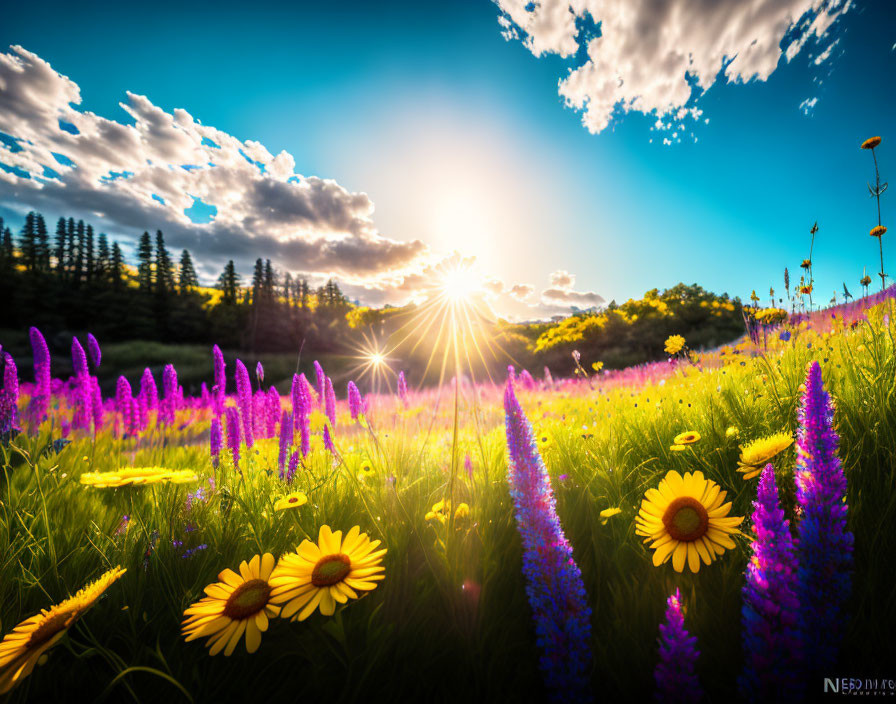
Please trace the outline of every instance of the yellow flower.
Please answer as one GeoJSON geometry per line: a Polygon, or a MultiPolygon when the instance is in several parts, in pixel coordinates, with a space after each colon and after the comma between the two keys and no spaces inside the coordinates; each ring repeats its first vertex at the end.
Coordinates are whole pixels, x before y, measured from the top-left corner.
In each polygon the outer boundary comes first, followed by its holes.
{"type": "Polygon", "coordinates": [[[606,524],[610,518],[621,513],[623,509],[616,507],[612,507],[602,510],[599,515],[602,519],[601,523],[606,524]]]}
{"type": "Polygon", "coordinates": [[[91,607],[110,585],[119,579],[126,570],[119,567],[115,567],[64,601],[29,618],[17,625],[0,643],[0,695],[7,693],[31,673],[35,665],[45,652],[56,644],[73,624],[91,607]]]}
{"type": "Polygon", "coordinates": [[[674,452],[681,452],[686,450],[688,446],[684,445],[678,444],[674,444],[670,446],[670,450],[674,452]]]}
{"type": "Polygon", "coordinates": [[[794,439],[789,433],[780,432],[770,436],[757,439],[742,447],[737,471],[744,474],[744,480],[748,480],[759,475],[766,464],[779,454],[792,445],[794,439]]]}
{"type": "Polygon", "coordinates": [[[262,556],[256,555],[248,562],[244,561],[239,565],[239,574],[228,568],[219,573],[217,582],[206,586],[204,591],[207,596],[185,609],[182,631],[188,641],[206,637],[210,655],[214,656],[223,650],[225,656],[231,655],[244,634],[247,653],[254,653],[260,645],[262,632],[267,630],[270,619],[279,615],[279,608],[273,604],[271,599],[272,589],[270,578],[275,566],[275,561],[272,553],[266,553],[262,556]]]}
{"type": "Polygon", "coordinates": [[[875,136],[865,140],[861,145],[861,148],[867,150],[876,148],[882,141],[880,136],[875,136]]]}
{"type": "Polygon", "coordinates": [[[358,478],[362,480],[372,477],[375,473],[372,463],[368,460],[362,460],[359,466],[358,478]]]}
{"type": "Polygon", "coordinates": [[[98,488],[115,488],[123,486],[135,486],[167,482],[179,484],[198,481],[198,476],[193,470],[175,470],[162,467],[131,467],[105,472],[84,472],[80,478],[80,483],[98,488]]]}
{"type": "Polygon", "coordinates": [[[293,492],[280,498],[274,505],[274,511],[281,511],[286,509],[299,507],[307,503],[307,496],[301,492],[293,492]]]}
{"type": "Polygon", "coordinates": [[[688,431],[677,435],[673,440],[673,443],[677,445],[687,445],[695,443],[701,439],[701,437],[699,433],[695,431],[688,431]]]}
{"type": "Polygon", "coordinates": [[[271,577],[272,603],[283,604],[281,617],[304,621],[319,607],[321,614],[328,616],[334,614],[336,604],[359,598],[357,591],[370,591],[376,587],[376,583],[384,578],[382,562],[386,549],[376,550],[381,541],[369,539],[366,533],[361,533],[358,525],[350,529],[343,540],[341,531],[332,532],[328,525],[320,527],[318,544],[304,540],[295,553],[290,553],[282,557],[271,577]]]}
{"type": "Polygon", "coordinates": [[[810,295],[813,290],[813,284],[803,285],[799,286],[799,293],[802,295],[810,295]]]}
{"type": "Polygon", "coordinates": [[[544,452],[553,446],[554,442],[552,435],[546,431],[540,431],[536,433],[535,438],[539,452],[544,452]]]}
{"type": "Polygon", "coordinates": [[[592,363],[592,367],[595,372],[600,372],[604,366],[604,363],[601,361],[596,362],[592,363]]]}
{"type": "Polygon", "coordinates": [[[869,234],[873,237],[882,237],[887,231],[887,227],[879,225],[871,229],[869,234]]]}
{"type": "Polygon", "coordinates": [[[730,438],[735,437],[739,435],[739,429],[735,426],[729,426],[726,430],[726,437],[730,438]]]}
{"type": "Polygon", "coordinates": [[[654,550],[653,564],[658,567],[671,559],[674,570],[682,573],[686,562],[692,573],[699,572],[701,561],[708,565],[719,555],[736,546],[730,537],[744,517],[728,517],[732,503],[723,503],[727,494],[714,482],[705,478],[702,472],[687,473],[682,477],[677,471],[671,470],[657,487],[647,490],[636,520],[636,534],[646,536],[645,543],[652,542],[650,548],[654,550]]]}
{"type": "MultiPolygon", "coordinates": [[[[445,500],[440,500],[432,506],[430,511],[426,513],[425,520],[439,520],[442,524],[446,523],[450,509],[450,503],[445,500]]],[[[461,509],[459,505],[458,510],[461,509]]]]}
{"type": "Polygon", "coordinates": [[[681,351],[685,344],[685,338],[680,335],[673,335],[668,337],[665,343],[665,352],[670,355],[674,355],[681,351]]]}
{"type": "Polygon", "coordinates": [[[807,259],[804,259],[801,264],[801,268],[808,269],[811,267],[811,260],[807,259]]]}
{"type": "Polygon", "coordinates": [[[455,511],[455,519],[459,519],[468,518],[470,514],[470,508],[468,504],[464,503],[460,503],[455,511]]]}

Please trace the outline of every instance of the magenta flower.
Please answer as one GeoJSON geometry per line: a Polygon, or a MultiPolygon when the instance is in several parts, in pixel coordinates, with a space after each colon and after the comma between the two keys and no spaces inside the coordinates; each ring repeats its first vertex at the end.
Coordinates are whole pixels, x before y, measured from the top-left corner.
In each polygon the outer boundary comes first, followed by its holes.
{"type": "Polygon", "coordinates": [[[252,420],[253,410],[252,390],[247,369],[241,360],[237,359],[235,365],[236,384],[239,407],[239,413],[242,420],[243,432],[247,447],[251,448],[254,444],[253,424],[252,420]]]}
{"type": "Polygon", "coordinates": [[[332,453],[334,455],[336,454],[336,450],[332,440],[332,437],[328,425],[325,425],[323,429],[323,441],[325,449],[332,453]]]}
{"type": "Polygon", "coordinates": [[[799,428],[797,436],[797,459],[795,472],[797,501],[801,509],[797,542],[799,558],[798,594],[806,664],[812,671],[825,672],[835,663],[843,631],[845,603],[851,588],[853,534],[847,530],[846,478],[837,454],[839,440],[833,426],[833,406],[828,393],[824,390],[820,365],[815,361],[809,367],[799,415],[799,428]]]}
{"type": "Polygon", "coordinates": [[[46,418],[51,394],[51,379],[50,354],[45,339],[37,328],[31,327],[29,331],[29,337],[33,352],[33,356],[35,387],[27,410],[28,420],[32,427],[36,429],[46,418]]]}
{"type": "Polygon", "coordinates": [[[234,467],[239,470],[240,450],[241,439],[240,436],[240,419],[236,408],[232,407],[228,407],[225,411],[226,431],[228,448],[231,450],[234,467]]]}
{"type": "Polygon", "coordinates": [[[220,419],[219,417],[214,417],[211,422],[210,433],[210,453],[213,466],[216,470],[219,464],[219,459],[222,443],[222,435],[220,419]]]}
{"type": "Polygon", "coordinates": [[[668,598],[665,623],[659,626],[659,660],[654,673],[657,701],[663,703],[684,703],[699,702],[702,698],[702,692],[695,670],[699,653],[696,647],[697,641],[696,637],[690,635],[684,626],[684,616],[679,589],[676,588],[675,592],[668,598]]]}
{"type": "Polygon", "coordinates": [[[299,465],[301,458],[301,454],[297,451],[291,453],[288,470],[285,479],[287,483],[291,483],[293,480],[299,465]]]}
{"type": "Polygon", "coordinates": [[[99,367],[102,359],[101,349],[96,339],[92,333],[88,333],[87,336],[88,350],[92,361],[95,368],[99,367]]]}
{"type": "MultiPolygon", "coordinates": [[[[273,437],[276,432],[276,425],[278,420],[281,419],[281,400],[276,388],[272,386],[268,390],[266,402],[266,433],[267,437],[273,437]]],[[[291,416],[289,421],[292,423],[291,416]]]]}
{"type": "Polygon", "coordinates": [[[73,337],[71,351],[72,355],[73,375],[76,378],[83,376],[88,376],[89,372],[87,358],[83,348],[77,337],[73,337]]]}
{"type": "Polygon", "coordinates": [[[294,432],[292,414],[287,411],[283,411],[281,419],[278,460],[278,467],[281,480],[285,479],[286,475],[286,465],[290,447],[292,446],[294,432]]]}
{"type": "Polygon", "coordinates": [[[325,399],[325,411],[331,425],[335,430],[336,424],[336,400],[332,382],[330,378],[326,376],[325,385],[326,392],[325,399]]]}
{"type": "Polygon", "coordinates": [[[564,702],[590,701],[589,671],[591,658],[590,611],[580,571],[574,560],[572,549],[564,534],[555,506],[555,502],[549,476],[536,447],[531,426],[517,400],[512,375],[507,384],[504,396],[506,435],[509,454],[508,482],[515,509],[515,516],[523,548],[523,571],[526,581],[526,591],[533,613],[538,643],[541,653],[540,663],[545,682],[555,700],[564,702]]]}
{"type": "Polygon", "coordinates": [[[214,370],[214,385],[213,389],[214,399],[214,411],[215,415],[220,416],[224,411],[224,405],[226,394],[226,365],[221,351],[217,344],[213,346],[214,370]]]}
{"type": "Polygon", "coordinates": [[[363,414],[364,410],[364,403],[359,390],[353,381],[349,381],[347,387],[348,404],[352,420],[357,420],[359,415],[363,414]]]}
{"type": "Polygon", "coordinates": [[[313,364],[316,376],[317,390],[320,405],[325,403],[326,387],[326,376],[319,362],[316,359],[313,364]]]}
{"type": "Polygon", "coordinates": [[[397,389],[398,396],[406,409],[409,403],[408,400],[408,393],[406,380],[404,371],[400,371],[398,376],[397,389]]]}
{"type": "Polygon", "coordinates": [[[160,405],[159,416],[159,422],[166,424],[173,424],[175,421],[175,414],[178,407],[179,395],[176,370],[173,365],[169,364],[164,367],[162,380],[163,386],[163,397],[160,405]]]}
{"type": "Polygon", "coordinates": [[[5,435],[18,428],[18,410],[19,386],[17,368],[13,359],[8,353],[0,352],[0,360],[3,364],[3,385],[0,391],[0,435],[5,435]]]}
{"type": "Polygon", "coordinates": [[[752,702],[781,701],[798,701],[802,698],[803,682],[801,663],[802,646],[798,626],[799,602],[797,598],[797,564],[789,523],[780,504],[773,466],[768,463],[760,476],[756,500],[753,504],[753,526],[756,537],[752,544],[752,557],[746,568],[746,582],[743,588],[742,629],[745,662],[739,685],[745,699],[752,702]]]}
{"type": "Polygon", "coordinates": [[[147,409],[156,410],[159,408],[159,398],[157,386],[154,377],[148,368],[145,368],[142,375],[140,385],[140,393],[144,398],[147,409]]]}
{"type": "Polygon", "coordinates": [[[256,377],[258,382],[259,388],[264,380],[264,371],[262,363],[259,360],[256,365],[256,377]]]}
{"type": "Polygon", "coordinates": [[[98,381],[96,377],[91,377],[92,393],[92,418],[95,431],[100,431],[104,425],[104,408],[101,390],[98,381]]]}

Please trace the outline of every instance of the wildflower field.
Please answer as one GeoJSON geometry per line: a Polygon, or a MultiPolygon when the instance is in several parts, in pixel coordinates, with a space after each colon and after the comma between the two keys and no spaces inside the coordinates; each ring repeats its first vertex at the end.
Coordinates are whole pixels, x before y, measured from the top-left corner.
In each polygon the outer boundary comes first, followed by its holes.
{"type": "Polygon", "coordinates": [[[42,333],[32,328],[33,360],[4,355],[0,426],[0,691],[11,701],[56,701],[77,692],[84,701],[405,701],[417,698],[440,701],[627,701],[770,700],[820,697],[823,676],[893,677],[896,590],[891,560],[896,548],[896,325],[893,286],[874,297],[756,327],[736,345],[697,355],[670,338],[668,360],[616,371],[601,370],[597,360],[575,359],[581,373],[568,380],[511,368],[506,380],[476,384],[468,377],[419,391],[403,374],[394,388],[373,393],[360,381],[337,387],[319,364],[291,378],[271,380],[249,360],[226,366],[219,350],[209,350],[207,382],[200,397],[185,396],[172,365],[157,379],[147,371],[136,389],[122,376],[113,397],[103,397],[95,378],[103,356],[97,340],[74,340],[72,378],[55,379],[42,333]]]}

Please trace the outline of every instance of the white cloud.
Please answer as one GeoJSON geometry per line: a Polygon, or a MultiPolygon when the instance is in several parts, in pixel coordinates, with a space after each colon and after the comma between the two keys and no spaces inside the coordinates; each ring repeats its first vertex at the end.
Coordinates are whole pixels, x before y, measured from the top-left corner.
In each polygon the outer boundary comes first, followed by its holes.
{"type": "Polygon", "coordinates": [[[799,106],[800,111],[807,115],[811,114],[818,101],[818,97],[814,97],[810,99],[808,98],[801,102],[799,106]]]}
{"type": "Polygon", "coordinates": [[[842,14],[850,8],[852,0],[629,0],[495,0],[521,36],[524,44],[536,57],[549,52],[568,58],[585,48],[588,59],[559,82],[559,92],[568,105],[583,112],[583,124],[593,133],[604,131],[617,111],[653,113],[659,118],[675,116],[712,86],[721,74],[729,82],[765,81],[774,72],[783,53],[790,62],[810,39],[819,40],[842,14]],[[576,27],[576,20],[589,18],[600,25],[600,37],[587,36],[576,27]],[[780,48],[785,39],[788,43],[785,52],[780,48]]]}
{"type": "Polygon", "coordinates": [[[814,63],[815,65],[819,65],[825,61],[829,58],[833,50],[839,43],[840,39],[839,38],[834,41],[821,53],[815,58],[814,63]]]}
{"type": "Polygon", "coordinates": [[[190,247],[210,270],[231,257],[243,266],[257,257],[270,257],[281,266],[313,276],[338,275],[345,281],[357,283],[394,279],[406,270],[420,267],[428,252],[421,241],[402,242],[382,236],[373,222],[373,203],[365,193],[351,193],[334,181],[296,173],[294,158],[285,151],[273,156],[260,142],[241,140],[196,120],[186,110],[163,111],[146,97],[129,92],[121,107],[132,117],[132,126],[80,109],[80,87],[36,55],[16,45],[7,53],[0,53],[0,130],[17,140],[17,148],[0,147],[0,160],[13,171],[0,171],[0,203],[14,210],[24,207],[88,219],[109,232],[133,237],[145,229],[163,229],[172,248],[190,247]],[[211,222],[197,225],[183,212],[192,206],[196,198],[218,210],[211,222]]]}

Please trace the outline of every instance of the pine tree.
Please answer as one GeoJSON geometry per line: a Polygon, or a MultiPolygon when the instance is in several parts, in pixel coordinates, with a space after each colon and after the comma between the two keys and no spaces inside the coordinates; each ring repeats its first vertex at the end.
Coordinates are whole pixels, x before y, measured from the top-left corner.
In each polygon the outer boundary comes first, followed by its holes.
{"type": "Polygon", "coordinates": [[[84,276],[85,246],[85,224],[83,220],[78,220],[75,238],[76,246],[76,253],[74,263],[74,281],[78,284],[83,280],[84,276]]]}
{"type": "Polygon", "coordinates": [[[37,269],[42,272],[48,273],[51,267],[50,262],[50,247],[48,233],[45,221],[41,214],[37,214],[35,218],[35,242],[37,269]]]}
{"type": "Polygon", "coordinates": [[[87,280],[91,280],[93,277],[95,267],[94,248],[94,231],[92,225],[87,225],[86,229],[84,246],[85,250],[85,275],[87,280]]]}
{"type": "Polygon", "coordinates": [[[235,305],[237,302],[237,292],[240,285],[240,278],[238,273],[236,272],[233,260],[229,260],[218,280],[217,287],[223,292],[222,299],[222,303],[226,305],[235,305]]]}
{"type": "Polygon", "coordinates": [[[287,308],[292,308],[292,279],[290,274],[288,271],[284,273],[282,295],[287,308]]]}
{"type": "Polygon", "coordinates": [[[71,276],[72,272],[73,274],[76,252],[76,244],[75,240],[76,226],[75,220],[70,217],[66,224],[65,268],[71,276]]]}
{"type": "Polygon", "coordinates": [[[174,290],[174,275],[172,262],[168,251],[165,245],[163,234],[159,229],[156,234],[156,267],[155,276],[156,292],[161,298],[174,290]]]}
{"type": "Polygon", "coordinates": [[[152,290],[153,263],[152,265],[153,255],[152,243],[149,233],[145,231],[141,236],[138,247],[138,283],[140,291],[149,294],[152,290]]]}
{"type": "Polygon", "coordinates": [[[35,217],[34,211],[28,213],[20,237],[20,249],[27,272],[35,272],[37,268],[37,257],[35,217]]]}
{"type": "Polygon", "coordinates": [[[252,282],[252,303],[257,306],[260,302],[262,294],[264,282],[264,267],[262,259],[258,258],[255,263],[252,282]]]}
{"type": "Polygon", "coordinates": [[[98,247],[97,258],[95,268],[95,277],[101,279],[105,279],[110,270],[110,254],[107,237],[106,233],[100,233],[98,240],[98,247]]]}
{"type": "Polygon", "coordinates": [[[270,258],[265,261],[264,276],[264,289],[263,294],[265,299],[269,301],[273,300],[275,296],[276,279],[270,258]]]}
{"type": "Polygon", "coordinates": [[[67,237],[66,222],[65,218],[60,217],[57,223],[55,238],[55,249],[54,253],[56,260],[56,268],[58,272],[64,276],[66,271],[67,251],[67,237]]]}
{"type": "Polygon", "coordinates": [[[8,227],[4,228],[3,218],[0,218],[0,271],[7,271],[12,269],[15,256],[15,251],[12,233],[8,227]]]}
{"type": "MultiPolygon", "coordinates": [[[[112,252],[110,266],[110,278],[115,290],[119,290],[122,286],[124,273],[124,260],[122,251],[117,241],[113,241],[112,252]]],[[[148,239],[148,232],[146,236],[148,239]]],[[[140,274],[138,272],[138,279],[140,274]]]]}
{"type": "Polygon", "coordinates": [[[191,256],[188,250],[184,249],[181,254],[178,280],[180,292],[182,295],[187,293],[199,286],[198,278],[195,270],[191,256]]]}

